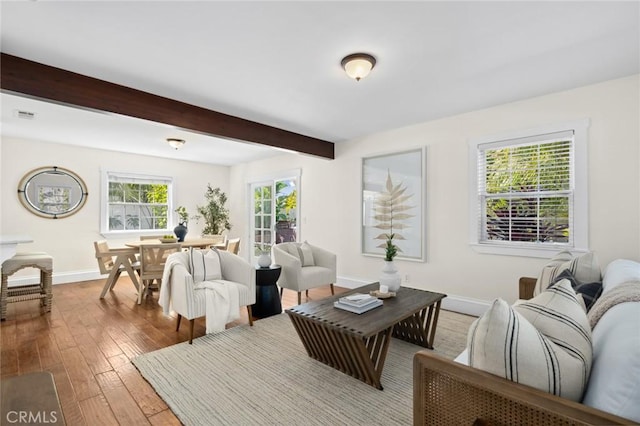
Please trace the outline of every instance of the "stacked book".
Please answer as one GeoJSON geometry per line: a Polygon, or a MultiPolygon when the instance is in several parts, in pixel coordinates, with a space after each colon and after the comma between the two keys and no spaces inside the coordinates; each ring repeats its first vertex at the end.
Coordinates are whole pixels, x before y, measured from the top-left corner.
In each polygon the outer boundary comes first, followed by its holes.
{"type": "Polygon", "coordinates": [[[375,297],[368,294],[358,293],[343,297],[334,302],[334,307],[358,314],[361,314],[375,308],[383,305],[383,301],[375,297]]]}

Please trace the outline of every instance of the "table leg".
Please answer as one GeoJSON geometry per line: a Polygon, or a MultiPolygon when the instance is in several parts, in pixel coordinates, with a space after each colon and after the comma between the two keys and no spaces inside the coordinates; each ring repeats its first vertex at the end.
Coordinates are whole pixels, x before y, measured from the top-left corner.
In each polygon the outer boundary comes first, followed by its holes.
{"type": "Polygon", "coordinates": [[[100,300],[104,298],[108,290],[110,290],[113,286],[120,275],[120,269],[114,266],[111,271],[107,278],[104,286],[100,296],[100,300]]]}
{"type": "Polygon", "coordinates": [[[104,298],[108,290],[114,287],[123,269],[127,272],[137,290],[140,291],[140,285],[130,261],[130,254],[124,253],[116,255],[113,267],[105,283],[105,285],[100,296],[101,299],[104,298]]]}
{"type": "Polygon", "coordinates": [[[132,282],[135,287],[139,290],[140,288],[140,284],[137,276],[130,262],[127,257],[127,260],[122,263],[132,282]]]}
{"type": "Polygon", "coordinates": [[[309,356],[338,370],[362,381],[382,391],[381,377],[393,327],[384,330],[372,336],[366,338],[354,335],[308,320],[301,316],[290,315],[291,320],[309,356]]]}
{"type": "Polygon", "coordinates": [[[256,285],[256,302],[252,309],[254,316],[258,318],[264,318],[282,313],[282,307],[277,287],[275,283],[271,285],[256,285]]]}
{"type": "Polygon", "coordinates": [[[413,314],[397,323],[393,329],[393,337],[394,337],[425,347],[429,349],[433,349],[433,344],[441,303],[440,299],[437,302],[413,314]]]}

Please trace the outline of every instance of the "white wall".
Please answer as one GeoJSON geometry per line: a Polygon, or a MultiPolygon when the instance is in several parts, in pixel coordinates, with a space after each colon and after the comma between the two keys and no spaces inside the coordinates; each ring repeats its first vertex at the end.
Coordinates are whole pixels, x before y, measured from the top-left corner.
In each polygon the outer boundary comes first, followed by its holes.
{"type": "MultiPolygon", "coordinates": [[[[589,117],[589,185],[590,247],[597,252],[602,268],[614,258],[623,257],[640,261],[640,116],[639,77],[633,76],[573,90],[503,105],[368,136],[357,140],[336,144],[336,159],[332,161],[292,154],[231,168],[230,193],[233,200],[232,212],[236,214],[246,211],[246,183],[254,178],[297,167],[302,168],[301,237],[337,253],[339,282],[376,281],[383,264],[381,260],[360,255],[360,187],[361,157],[422,146],[427,146],[427,263],[397,261],[401,274],[410,276],[408,286],[429,289],[457,296],[488,301],[501,297],[511,302],[517,298],[517,279],[521,276],[536,276],[545,259],[479,254],[469,247],[468,212],[469,171],[467,141],[474,138],[589,117]]],[[[246,228],[237,230],[247,237],[246,228]]]]}
{"type": "MultiPolygon", "coordinates": [[[[444,292],[452,299],[469,298],[473,301],[489,301],[499,296],[511,302],[517,298],[517,278],[524,275],[535,276],[546,261],[542,259],[479,254],[468,246],[468,179],[467,140],[474,138],[589,117],[589,185],[590,247],[597,252],[603,267],[612,259],[622,257],[640,261],[640,94],[639,75],[463,114],[336,144],[336,160],[327,160],[301,155],[290,154],[229,168],[210,165],[88,149],[42,142],[3,138],[0,148],[0,233],[29,234],[36,241],[20,249],[51,252],[55,260],[54,282],[74,281],[83,276],[98,276],[92,243],[99,239],[100,169],[175,176],[175,205],[185,205],[193,215],[196,203],[202,203],[207,181],[228,193],[233,228],[230,234],[248,241],[247,183],[257,178],[296,168],[302,169],[300,237],[337,253],[339,282],[344,285],[376,280],[382,267],[381,259],[360,255],[360,187],[361,157],[422,146],[427,146],[427,263],[397,261],[401,274],[409,276],[409,286],[444,292]],[[87,205],[77,214],[62,220],[44,219],[31,214],[19,203],[16,190],[19,180],[29,170],[47,165],[56,165],[73,170],[85,180],[90,193],[87,205]]],[[[190,235],[199,235],[202,226],[190,222],[190,235]]],[[[120,245],[126,240],[111,240],[109,244],[120,245]]],[[[242,245],[241,256],[249,251],[242,245]]]]}
{"type": "MultiPolygon", "coordinates": [[[[205,203],[204,194],[208,182],[228,193],[229,187],[229,167],[182,161],[84,148],[74,146],[37,141],[9,138],[3,138],[0,147],[0,201],[0,234],[28,234],[35,242],[18,246],[18,251],[44,251],[54,256],[54,283],[93,279],[98,277],[98,265],[94,255],[93,242],[105,238],[99,233],[101,176],[103,170],[174,177],[174,202],[176,206],[184,205],[192,215],[196,213],[196,205],[205,203]],[[17,190],[20,179],[32,169],[54,165],[72,170],[82,178],[87,186],[89,194],[86,205],[77,213],[66,218],[54,220],[39,217],[31,213],[18,201],[17,190]]],[[[200,235],[203,224],[191,220],[189,224],[189,233],[187,237],[200,235]]],[[[138,237],[107,240],[111,247],[123,246],[126,241],[134,240],[138,237]]],[[[34,275],[34,270],[25,269],[11,278],[34,275]]]]}

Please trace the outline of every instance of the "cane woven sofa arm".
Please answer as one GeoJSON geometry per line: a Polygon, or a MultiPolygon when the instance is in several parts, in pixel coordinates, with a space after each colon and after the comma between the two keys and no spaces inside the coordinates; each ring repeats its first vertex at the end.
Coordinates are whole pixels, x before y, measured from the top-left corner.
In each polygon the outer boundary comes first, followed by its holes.
{"type": "Polygon", "coordinates": [[[413,356],[413,426],[424,425],[436,426],[463,425],[531,425],[539,426],[562,425],[606,425],[633,424],[633,422],[605,412],[528,387],[441,357],[424,349],[413,356]]]}
{"type": "Polygon", "coordinates": [[[537,278],[525,277],[521,277],[519,280],[519,299],[529,300],[529,299],[533,298],[535,287],[537,282],[537,278]]]}

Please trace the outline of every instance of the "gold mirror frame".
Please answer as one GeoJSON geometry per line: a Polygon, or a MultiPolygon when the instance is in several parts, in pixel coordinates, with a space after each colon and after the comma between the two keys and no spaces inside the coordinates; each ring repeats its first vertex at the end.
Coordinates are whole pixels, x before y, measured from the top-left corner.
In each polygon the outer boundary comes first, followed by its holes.
{"type": "Polygon", "coordinates": [[[35,169],[25,174],[18,186],[18,197],[25,208],[37,216],[54,219],[64,218],[74,214],[84,206],[88,197],[87,187],[82,179],[72,171],[56,166],[35,169]]]}

